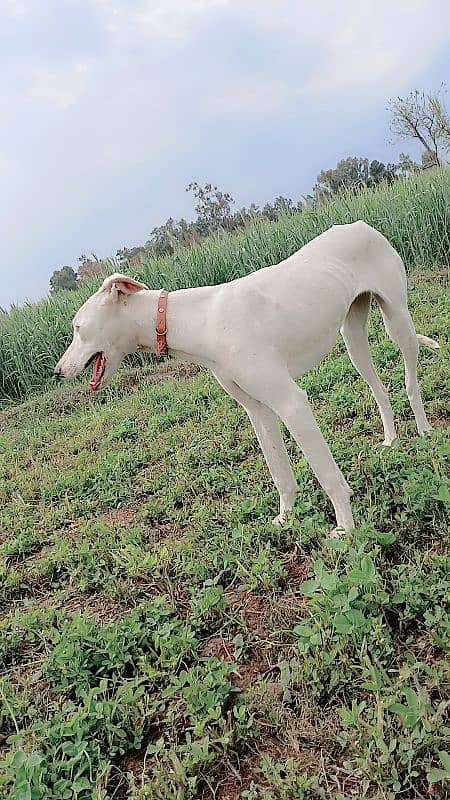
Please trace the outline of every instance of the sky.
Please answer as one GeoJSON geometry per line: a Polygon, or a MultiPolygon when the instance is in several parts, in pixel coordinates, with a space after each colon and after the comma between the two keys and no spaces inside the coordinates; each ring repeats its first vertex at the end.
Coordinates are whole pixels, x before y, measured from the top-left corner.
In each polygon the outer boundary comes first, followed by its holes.
{"type": "Polygon", "coordinates": [[[331,167],[348,154],[395,162],[402,151],[418,156],[417,148],[391,139],[387,100],[415,89],[438,90],[442,82],[450,83],[450,5],[448,0],[184,0],[0,0],[0,308],[45,296],[53,270],[67,264],[75,267],[82,253],[112,256],[118,248],[145,243],[152,229],[170,216],[193,218],[193,198],[184,191],[189,181],[210,182],[231,193],[239,205],[262,204],[280,194],[297,199],[310,191],[320,170],[331,167]]]}

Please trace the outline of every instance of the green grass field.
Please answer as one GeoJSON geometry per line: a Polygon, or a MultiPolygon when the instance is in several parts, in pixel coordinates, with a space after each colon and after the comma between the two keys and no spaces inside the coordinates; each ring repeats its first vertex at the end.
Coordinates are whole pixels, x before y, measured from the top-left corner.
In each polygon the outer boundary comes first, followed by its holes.
{"type": "Polygon", "coordinates": [[[418,331],[441,341],[441,351],[420,350],[419,376],[424,402],[435,431],[418,439],[403,386],[403,367],[396,347],[387,340],[378,312],[372,311],[371,342],[378,370],[389,389],[401,437],[390,449],[381,448],[382,427],[373,399],[351,366],[342,341],[320,366],[302,380],[332,451],[354,490],[356,530],[339,541],[327,537],[333,523],[332,508],[292,442],[288,443],[301,489],[289,526],[280,531],[267,521],[277,512],[277,496],[244,412],[232,402],[205,371],[173,365],[121,372],[112,387],[93,397],[82,385],[68,385],[9,408],[0,415],[1,757],[0,795],[13,800],[124,800],[256,800],[446,798],[450,773],[448,704],[450,647],[448,518],[449,406],[448,381],[450,313],[446,270],[428,267],[411,274],[410,307],[418,331]]]}
{"type": "MultiPolygon", "coordinates": [[[[450,266],[450,167],[396,180],[392,185],[382,184],[376,188],[344,193],[317,207],[284,217],[275,222],[256,220],[247,228],[237,233],[212,236],[199,245],[181,249],[171,258],[151,259],[133,270],[133,276],[143,281],[151,288],[165,287],[169,290],[225,282],[272,263],[278,263],[334,224],[350,223],[361,218],[385,235],[403,258],[407,271],[420,265],[427,268],[450,266]]],[[[98,285],[95,281],[74,292],[62,291],[52,299],[14,309],[8,314],[0,314],[0,407],[48,388],[53,368],[71,338],[71,319],[77,309],[98,285]]]]}

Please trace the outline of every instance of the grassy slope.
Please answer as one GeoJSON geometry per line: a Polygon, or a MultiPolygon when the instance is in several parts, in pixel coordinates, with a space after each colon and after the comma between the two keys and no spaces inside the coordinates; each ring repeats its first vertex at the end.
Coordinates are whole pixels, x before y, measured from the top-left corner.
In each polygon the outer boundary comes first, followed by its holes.
{"type": "Polygon", "coordinates": [[[425,406],[437,429],[425,439],[417,438],[403,387],[403,371],[396,348],[387,341],[377,313],[371,331],[375,360],[390,390],[401,439],[389,449],[380,448],[381,424],[368,390],[353,370],[342,345],[302,382],[312,399],[323,431],[355,492],[356,531],[339,544],[326,538],[333,520],[330,506],[293,444],[289,445],[302,488],[290,528],[280,531],[266,522],[276,512],[277,498],[245,415],[204,372],[181,370],[137,383],[134,374],[121,375],[113,388],[94,398],[78,387],[66,387],[6,411],[0,418],[1,638],[2,681],[0,685],[4,793],[9,798],[141,798],[163,800],[216,797],[245,799],[444,797],[444,756],[450,732],[445,726],[450,628],[444,605],[450,587],[445,477],[449,443],[445,428],[449,413],[447,388],[449,314],[442,273],[413,278],[410,300],[417,330],[441,340],[441,352],[420,351],[420,380],[425,406]]]}
{"type": "MultiPolygon", "coordinates": [[[[375,189],[364,189],[357,193],[344,193],[316,208],[282,218],[274,223],[258,220],[239,233],[208,237],[203,244],[182,249],[170,258],[152,259],[134,269],[134,276],[154,288],[164,286],[170,290],[185,287],[225,282],[272,263],[277,263],[334,224],[341,224],[363,219],[384,234],[402,257],[407,270],[418,264],[425,267],[450,264],[450,169],[446,168],[395,181],[392,185],[381,185],[375,189]]],[[[74,292],[61,292],[52,301],[45,301],[13,310],[10,314],[0,314],[0,404],[21,399],[48,386],[54,366],[71,339],[71,319],[76,310],[98,285],[95,281],[74,292]]]]}

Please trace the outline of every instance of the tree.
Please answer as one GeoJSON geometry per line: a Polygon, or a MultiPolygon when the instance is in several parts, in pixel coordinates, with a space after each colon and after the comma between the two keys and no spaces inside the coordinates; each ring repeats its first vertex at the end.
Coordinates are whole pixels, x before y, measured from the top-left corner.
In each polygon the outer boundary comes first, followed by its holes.
{"type": "Polygon", "coordinates": [[[80,283],[84,283],[97,276],[106,275],[109,270],[109,264],[101,260],[94,254],[92,254],[92,258],[87,257],[84,253],[79,258],[78,276],[80,283]]]}
{"type": "Polygon", "coordinates": [[[445,161],[443,153],[450,153],[450,118],[444,106],[442,98],[443,86],[440,91],[434,94],[421,92],[416,89],[404,98],[399,97],[390,101],[388,108],[392,115],[390,126],[393,133],[398,137],[406,139],[414,139],[420,142],[424,149],[423,163],[427,166],[441,166],[445,161]]]}
{"type": "Polygon", "coordinates": [[[116,258],[120,265],[136,265],[145,262],[148,256],[148,249],[144,246],[137,246],[129,248],[125,247],[116,251],[116,258]]]}
{"type": "Polygon", "coordinates": [[[404,153],[400,153],[398,166],[399,174],[403,176],[408,176],[418,172],[422,169],[423,165],[414,161],[409,155],[404,153]]]}
{"type": "Polygon", "coordinates": [[[62,290],[75,290],[78,286],[78,278],[76,273],[71,266],[64,266],[60,269],[54,271],[50,279],[51,294],[53,295],[62,290]]]}
{"type": "Polygon", "coordinates": [[[262,215],[262,211],[256,203],[251,203],[248,208],[244,206],[239,208],[232,216],[230,225],[232,230],[249,225],[262,215]]]}
{"type": "Polygon", "coordinates": [[[165,224],[154,228],[151,233],[150,239],[146,243],[146,248],[156,256],[172,255],[178,246],[189,244],[199,238],[196,234],[195,229],[195,223],[189,223],[183,219],[177,221],[170,217],[165,224]]]}
{"type": "Polygon", "coordinates": [[[338,162],[335,168],[321,171],[317,178],[317,182],[314,190],[316,198],[321,199],[327,198],[344,188],[365,186],[372,187],[384,180],[391,181],[396,177],[397,165],[391,164],[386,165],[376,159],[369,162],[368,158],[354,157],[348,157],[338,162]]]}
{"type": "Polygon", "coordinates": [[[435,167],[439,165],[436,160],[435,154],[430,152],[424,149],[421,155],[421,163],[420,168],[423,170],[429,169],[435,167]]]}
{"type": "Polygon", "coordinates": [[[195,226],[200,236],[205,236],[213,232],[220,230],[228,230],[232,229],[232,217],[231,208],[235,202],[233,198],[229,193],[220,191],[217,186],[207,183],[202,187],[196,182],[191,182],[186,188],[186,192],[192,192],[197,201],[195,208],[197,215],[195,226]]]}
{"type": "Polygon", "coordinates": [[[273,203],[266,203],[262,210],[262,215],[271,221],[275,221],[281,216],[293,213],[300,208],[301,204],[296,207],[291,199],[282,196],[278,196],[273,203]]]}

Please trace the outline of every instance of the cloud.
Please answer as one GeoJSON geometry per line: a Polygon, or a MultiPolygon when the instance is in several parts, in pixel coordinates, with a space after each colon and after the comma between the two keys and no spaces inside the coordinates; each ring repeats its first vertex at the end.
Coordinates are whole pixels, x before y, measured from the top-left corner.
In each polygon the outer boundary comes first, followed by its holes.
{"type": "Polygon", "coordinates": [[[3,0],[0,10],[0,17],[18,19],[30,15],[33,11],[33,0],[3,0]]]}
{"type": "Polygon", "coordinates": [[[208,110],[211,115],[224,116],[238,114],[236,115],[264,116],[282,111],[288,103],[293,101],[295,97],[299,95],[299,89],[285,84],[282,80],[266,78],[262,80],[260,76],[256,76],[231,82],[224,81],[216,95],[212,96],[208,103],[208,110]]]}
{"type": "Polygon", "coordinates": [[[323,58],[305,84],[304,91],[312,95],[350,92],[371,93],[371,97],[384,96],[408,88],[448,39],[447,33],[450,22],[450,5],[442,0],[427,2],[423,0],[401,0],[373,3],[366,0],[362,2],[350,2],[338,7],[343,16],[338,27],[332,17],[325,25],[328,46],[323,52],[323,58]],[[439,19],[439,25],[430,24],[430,20],[439,19]]]}
{"type": "MultiPolygon", "coordinates": [[[[193,0],[140,0],[132,7],[124,0],[91,0],[115,46],[125,47],[138,40],[150,42],[159,50],[190,44],[195,49],[201,33],[209,32],[211,45],[217,42],[217,56],[212,70],[208,69],[201,74],[196,69],[195,53],[190,55],[185,71],[177,76],[180,95],[186,80],[194,70],[194,80],[204,85],[205,111],[218,116],[244,115],[261,116],[286,110],[295,103],[353,94],[386,97],[409,88],[445,43],[450,22],[450,6],[446,0],[380,0],[375,4],[370,0],[342,0],[337,4],[322,0],[307,4],[292,0],[193,0]],[[258,69],[252,69],[252,53],[256,39],[272,48],[273,61],[258,69]],[[242,70],[236,60],[236,50],[240,50],[247,69],[242,70]],[[430,20],[439,20],[439,24],[430,24],[430,20]],[[227,40],[235,43],[227,49],[227,40]]],[[[203,48],[200,44],[197,56],[202,60],[203,48]]]]}
{"type": "MultiPolygon", "coordinates": [[[[343,0],[338,4],[320,0],[307,4],[292,0],[184,0],[137,0],[131,4],[126,0],[85,0],[80,5],[80,15],[89,14],[98,27],[96,52],[83,57],[69,51],[65,63],[33,63],[21,77],[22,89],[14,94],[14,80],[9,79],[0,99],[0,109],[12,110],[17,101],[63,108],[76,104],[100,74],[102,63],[118,81],[114,87],[119,97],[142,81],[133,71],[134,60],[139,60],[142,75],[153,69],[169,94],[182,96],[188,82],[202,86],[205,102],[212,114],[262,114],[275,112],[302,98],[325,97],[352,92],[382,94],[399,92],[412,82],[445,43],[450,22],[450,4],[445,0],[379,0],[376,5],[370,0],[343,0]],[[252,53],[258,40],[264,46],[272,46],[273,61],[253,70],[252,53]],[[216,42],[218,53],[215,61],[213,47],[216,42]],[[165,72],[170,80],[160,79],[165,72]],[[439,24],[430,24],[430,20],[439,20],[439,24]],[[130,56],[126,65],[124,55],[130,56]]],[[[39,3],[28,0],[7,0],[0,14],[38,17],[39,3]]]]}
{"type": "Polygon", "coordinates": [[[280,48],[274,68],[252,76],[230,75],[220,88],[220,98],[210,106],[221,113],[253,114],[258,113],[264,115],[288,109],[290,105],[305,101],[317,103],[329,99],[336,103],[336,98],[369,97],[374,102],[411,88],[439,51],[447,44],[450,21],[450,4],[445,0],[380,0],[375,4],[370,0],[342,0],[337,4],[322,0],[307,5],[289,1],[281,3],[270,0],[258,0],[244,4],[232,4],[233,13],[248,25],[252,24],[269,37],[277,39],[280,48]],[[430,24],[430,20],[439,20],[439,24],[430,24]],[[302,59],[303,52],[307,54],[306,60],[302,59]]]}
{"type": "Polygon", "coordinates": [[[23,102],[39,106],[47,106],[54,109],[66,109],[76,104],[79,99],[84,92],[88,81],[90,68],[87,63],[77,62],[65,66],[59,70],[38,68],[32,72],[27,91],[22,98],[23,102]]]}
{"type": "Polygon", "coordinates": [[[124,0],[91,0],[92,5],[102,18],[108,32],[120,41],[132,40],[136,37],[160,40],[178,41],[189,37],[193,30],[194,25],[221,10],[233,7],[235,0],[138,0],[131,5],[124,0]]]}
{"type": "MultiPolygon", "coordinates": [[[[52,269],[88,249],[99,250],[102,255],[129,241],[144,241],[152,227],[168,216],[189,213],[183,188],[190,178],[221,180],[237,195],[248,197],[255,187],[274,186],[278,192],[293,170],[285,165],[292,147],[297,160],[304,145],[313,171],[322,157],[319,147],[320,132],[348,118],[362,123],[371,114],[381,114],[389,97],[420,85],[424,73],[442,51],[450,21],[448,0],[342,0],[338,4],[326,0],[150,0],[16,0],[0,1],[0,169],[3,191],[0,197],[0,218],[3,264],[16,264],[16,271],[26,274],[34,260],[42,264],[44,287],[52,269]]],[[[298,194],[308,191],[310,178],[299,177],[298,194]]],[[[326,159],[334,157],[329,134],[326,159]]]]}

